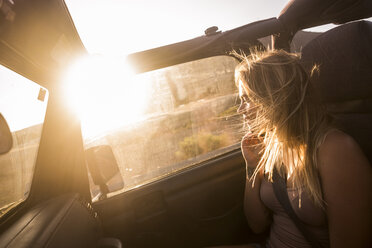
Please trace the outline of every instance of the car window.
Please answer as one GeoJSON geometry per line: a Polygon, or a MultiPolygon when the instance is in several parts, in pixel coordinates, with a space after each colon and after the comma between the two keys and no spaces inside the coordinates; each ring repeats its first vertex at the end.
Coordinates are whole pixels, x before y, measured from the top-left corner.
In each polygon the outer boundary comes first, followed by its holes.
{"type": "MultiPolygon", "coordinates": [[[[234,70],[237,62],[234,58],[227,56],[217,56],[174,66],[138,75],[132,80],[131,84],[143,84],[147,91],[147,99],[142,118],[135,123],[126,126],[124,122],[122,126],[95,138],[90,137],[83,131],[85,150],[103,145],[110,146],[120,170],[121,176],[124,182],[124,188],[110,195],[118,193],[171,174],[188,167],[192,166],[237,148],[242,134],[242,119],[236,112],[239,102],[234,81],[234,70]]],[[[93,198],[97,193],[98,187],[90,179],[93,198]]],[[[117,115],[127,115],[124,111],[117,115]]],[[[132,102],[133,106],[138,103],[132,102]]],[[[143,94],[139,92],[135,94],[143,94]]]]}
{"type": "Polygon", "coordinates": [[[12,71],[1,66],[0,69],[0,112],[5,119],[8,125],[12,135],[13,144],[11,150],[4,154],[0,154],[0,217],[19,203],[25,200],[28,196],[34,171],[34,167],[39,145],[48,97],[48,91],[44,88],[12,71]]]}

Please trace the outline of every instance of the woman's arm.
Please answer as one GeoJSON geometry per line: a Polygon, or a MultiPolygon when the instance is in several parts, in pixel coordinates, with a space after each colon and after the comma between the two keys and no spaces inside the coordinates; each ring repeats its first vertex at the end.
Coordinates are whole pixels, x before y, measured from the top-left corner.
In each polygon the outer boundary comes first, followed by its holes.
{"type": "Polygon", "coordinates": [[[372,186],[372,169],[370,164],[355,141],[351,137],[344,133],[337,131],[329,134],[324,142],[319,149],[319,168],[322,185],[323,194],[326,205],[326,209],[328,220],[330,240],[331,247],[372,247],[371,239],[372,229],[371,230],[372,196],[371,192],[372,186]]]}
{"type": "Polygon", "coordinates": [[[251,229],[254,233],[261,233],[265,231],[269,227],[271,223],[271,219],[269,210],[265,206],[261,200],[260,195],[260,190],[261,182],[263,175],[260,173],[255,180],[254,186],[252,189],[252,181],[246,180],[245,194],[244,203],[244,209],[248,224],[251,229]]]}
{"type": "Polygon", "coordinates": [[[245,213],[249,226],[253,232],[258,233],[262,233],[270,225],[271,221],[269,210],[265,206],[261,200],[260,195],[260,191],[261,183],[263,179],[263,173],[258,173],[255,179],[254,185],[252,188],[252,180],[249,180],[249,177],[251,177],[250,172],[254,170],[258,163],[259,159],[259,140],[256,138],[245,136],[242,140],[242,144],[241,146],[244,159],[245,159],[247,171],[244,202],[244,209],[245,213]]]}

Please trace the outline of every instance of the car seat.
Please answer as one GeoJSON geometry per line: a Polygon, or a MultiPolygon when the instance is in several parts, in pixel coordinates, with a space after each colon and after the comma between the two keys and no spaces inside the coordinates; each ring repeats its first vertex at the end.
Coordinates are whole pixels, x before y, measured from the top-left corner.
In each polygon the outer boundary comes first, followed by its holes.
{"type": "Polygon", "coordinates": [[[320,100],[326,104],[328,110],[334,118],[336,123],[342,130],[350,135],[358,142],[371,164],[372,164],[372,23],[367,21],[359,21],[340,26],[328,31],[317,37],[310,42],[303,48],[302,53],[301,61],[304,67],[309,70],[315,64],[319,65],[320,70],[319,74],[315,74],[311,82],[319,91],[320,100]]]}

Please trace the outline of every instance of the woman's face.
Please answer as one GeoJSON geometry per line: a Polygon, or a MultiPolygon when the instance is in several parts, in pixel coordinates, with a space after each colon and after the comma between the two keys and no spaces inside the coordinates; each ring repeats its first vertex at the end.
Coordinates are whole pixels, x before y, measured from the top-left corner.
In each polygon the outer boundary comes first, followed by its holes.
{"type": "Polygon", "coordinates": [[[253,103],[250,101],[246,92],[242,85],[242,82],[240,82],[239,85],[239,97],[241,101],[240,105],[237,110],[238,114],[242,114],[245,122],[249,122],[249,120],[251,120],[256,113],[256,108],[254,108],[253,103]]]}

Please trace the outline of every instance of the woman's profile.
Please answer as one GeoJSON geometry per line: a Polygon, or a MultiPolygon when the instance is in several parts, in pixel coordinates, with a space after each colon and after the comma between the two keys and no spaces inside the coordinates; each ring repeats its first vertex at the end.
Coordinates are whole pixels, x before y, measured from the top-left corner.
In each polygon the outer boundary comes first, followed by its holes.
{"type": "MultiPolygon", "coordinates": [[[[242,151],[246,162],[247,178],[244,201],[246,218],[252,231],[259,233],[269,229],[269,237],[261,247],[312,247],[293,222],[275,196],[272,182],[275,169],[286,179],[288,195],[293,210],[309,232],[318,240],[322,247],[371,247],[371,181],[372,176],[371,165],[353,138],[335,127],[323,106],[314,100],[315,91],[311,84],[311,74],[318,70],[314,67],[313,72],[306,72],[301,66],[297,55],[278,50],[264,52],[255,52],[248,56],[238,55],[242,62],[236,68],[236,82],[241,102],[238,112],[242,114],[248,127],[247,133],[242,140],[242,151]]],[[[246,247],[260,247],[257,243],[246,247]]]]}

